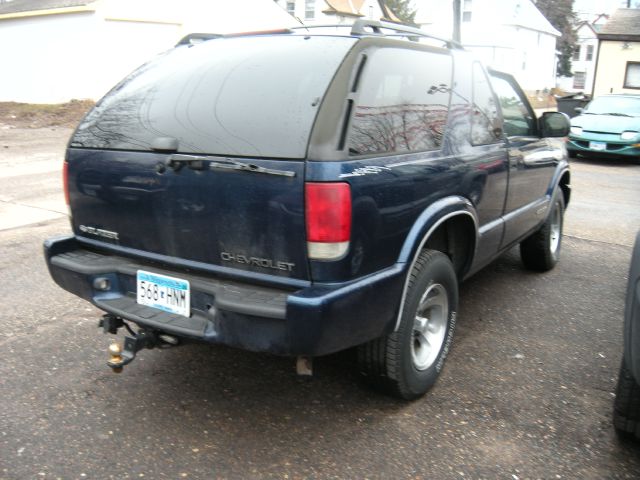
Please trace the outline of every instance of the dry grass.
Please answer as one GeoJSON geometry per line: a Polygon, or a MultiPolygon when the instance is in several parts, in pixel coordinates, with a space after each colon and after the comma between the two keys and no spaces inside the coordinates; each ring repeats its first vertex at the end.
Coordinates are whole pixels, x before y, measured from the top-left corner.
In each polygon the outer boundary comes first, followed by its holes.
{"type": "Polygon", "coordinates": [[[61,126],[62,127],[75,127],[85,114],[95,103],[90,100],[71,100],[70,102],[59,104],[32,104],[12,102],[0,102],[0,125],[7,125],[19,128],[40,128],[61,126]]]}

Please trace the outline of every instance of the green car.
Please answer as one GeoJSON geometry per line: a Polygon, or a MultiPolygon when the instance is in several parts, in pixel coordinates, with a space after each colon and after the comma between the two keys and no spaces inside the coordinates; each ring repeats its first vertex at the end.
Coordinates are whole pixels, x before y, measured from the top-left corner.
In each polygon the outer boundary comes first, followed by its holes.
{"type": "Polygon", "coordinates": [[[632,157],[640,160],[640,95],[621,94],[617,95],[606,95],[595,98],[582,110],[580,115],[572,119],[570,134],[566,145],[570,157],[575,158],[578,154],[586,156],[611,157],[632,157]]]}

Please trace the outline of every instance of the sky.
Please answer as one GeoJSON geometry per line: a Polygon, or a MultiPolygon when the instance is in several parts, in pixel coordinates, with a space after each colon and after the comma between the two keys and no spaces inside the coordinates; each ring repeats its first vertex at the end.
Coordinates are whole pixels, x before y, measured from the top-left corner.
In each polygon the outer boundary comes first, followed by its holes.
{"type": "MultiPolygon", "coordinates": [[[[627,4],[626,0],[574,0],[574,4],[573,9],[576,14],[585,13],[589,13],[593,14],[604,13],[611,14],[616,8],[625,8],[627,4]]],[[[631,7],[640,8],[640,0],[631,0],[631,7]]]]}

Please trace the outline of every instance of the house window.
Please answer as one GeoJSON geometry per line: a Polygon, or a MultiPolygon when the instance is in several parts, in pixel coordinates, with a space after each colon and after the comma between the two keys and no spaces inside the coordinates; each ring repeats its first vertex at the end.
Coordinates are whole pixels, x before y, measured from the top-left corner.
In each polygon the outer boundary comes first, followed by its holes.
{"type": "Polygon", "coordinates": [[[463,4],[462,21],[465,22],[469,22],[471,21],[472,13],[472,0],[464,0],[463,4]]]}
{"type": "Polygon", "coordinates": [[[573,88],[576,89],[583,89],[585,88],[585,84],[586,74],[585,72],[574,72],[573,83],[573,88]]]}
{"type": "Polygon", "coordinates": [[[580,59],[581,46],[579,45],[577,45],[574,50],[572,60],[575,61],[579,61],[580,59]]]}
{"type": "Polygon", "coordinates": [[[624,88],[640,89],[640,62],[627,62],[626,71],[625,75],[624,88]]]}
{"type": "Polygon", "coordinates": [[[586,61],[592,61],[593,59],[594,46],[593,45],[589,45],[587,46],[586,55],[586,61]]]}
{"type": "Polygon", "coordinates": [[[315,15],[315,0],[305,0],[305,19],[314,19],[315,15]]]}
{"type": "Polygon", "coordinates": [[[287,12],[293,16],[295,15],[295,2],[293,1],[287,1],[286,4],[286,8],[287,12]]]}

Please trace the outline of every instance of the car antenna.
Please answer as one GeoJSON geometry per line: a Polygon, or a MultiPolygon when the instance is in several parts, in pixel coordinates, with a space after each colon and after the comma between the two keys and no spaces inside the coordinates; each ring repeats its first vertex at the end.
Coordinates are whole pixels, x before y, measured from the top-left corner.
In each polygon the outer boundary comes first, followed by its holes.
{"type": "Polygon", "coordinates": [[[294,16],[294,17],[302,26],[303,27],[309,32],[309,30],[308,26],[304,24],[304,23],[298,16],[294,16]]]}

